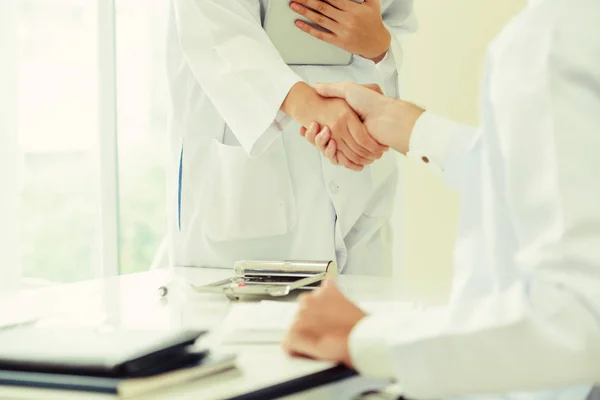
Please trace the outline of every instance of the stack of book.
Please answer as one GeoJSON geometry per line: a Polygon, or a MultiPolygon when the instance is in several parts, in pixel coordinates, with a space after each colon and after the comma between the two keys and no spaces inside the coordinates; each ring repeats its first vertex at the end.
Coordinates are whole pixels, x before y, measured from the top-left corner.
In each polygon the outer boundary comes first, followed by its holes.
{"type": "Polygon", "coordinates": [[[47,329],[28,327],[0,330],[0,398],[58,398],[62,399],[79,398],[85,393],[87,398],[124,398],[136,396],[165,387],[180,384],[235,367],[235,357],[228,354],[218,354],[205,350],[197,350],[194,346],[195,341],[206,332],[194,331],[156,331],[60,329],[47,329]]]}

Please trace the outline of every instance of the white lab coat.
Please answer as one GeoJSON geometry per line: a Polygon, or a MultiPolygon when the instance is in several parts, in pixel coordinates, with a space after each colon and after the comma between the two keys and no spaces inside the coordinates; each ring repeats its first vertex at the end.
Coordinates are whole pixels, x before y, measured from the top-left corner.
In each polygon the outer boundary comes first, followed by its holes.
{"type": "Polygon", "coordinates": [[[481,105],[481,128],[477,130],[453,123],[428,112],[415,125],[409,152],[418,159],[424,156],[442,168],[447,183],[461,192],[461,223],[455,251],[455,279],[452,298],[448,306],[411,312],[403,316],[373,315],[360,322],[350,336],[351,356],[358,370],[371,377],[396,378],[410,398],[433,398],[509,392],[513,394],[490,396],[517,399],[585,399],[593,382],[600,383],[600,181],[600,2],[596,0],[531,0],[524,11],[510,23],[492,45],[488,55],[481,105]]]}
{"type": "MultiPolygon", "coordinates": [[[[171,101],[170,123],[171,149],[169,168],[169,228],[172,265],[221,267],[230,268],[239,259],[334,259],[345,271],[386,275],[391,271],[391,240],[389,222],[396,190],[397,174],[394,156],[391,152],[359,173],[331,165],[298,132],[299,126],[278,109],[293,85],[302,79],[308,83],[353,80],[361,83],[378,82],[390,96],[397,96],[397,71],[398,51],[392,51],[377,66],[371,61],[355,56],[351,65],[342,67],[289,67],[284,63],[260,25],[269,0],[172,0],[167,49],[167,64],[171,101]]],[[[412,0],[383,0],[383,19],[396,38],[413,29],[412,0]]]]}

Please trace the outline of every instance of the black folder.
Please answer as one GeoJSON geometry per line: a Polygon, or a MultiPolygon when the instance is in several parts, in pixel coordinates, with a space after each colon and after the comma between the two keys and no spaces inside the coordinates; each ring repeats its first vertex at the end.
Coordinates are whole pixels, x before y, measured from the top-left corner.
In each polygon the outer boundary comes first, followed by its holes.
{"type": "Polygon", "coordinates": [[[205,331],[164,331],[108,329],[47,329],[28,327],[0,331],[0,370],[120,378],[129,378],[155,375],[198,362],[205,356],[207,352],[189,351],[189,348],[205,331]]]}

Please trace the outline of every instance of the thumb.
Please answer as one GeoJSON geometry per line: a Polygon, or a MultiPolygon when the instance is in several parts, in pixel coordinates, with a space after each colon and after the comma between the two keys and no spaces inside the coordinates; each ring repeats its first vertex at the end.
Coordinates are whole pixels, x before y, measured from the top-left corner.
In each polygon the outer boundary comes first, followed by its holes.
{"type": "Polygon", "coordinates": [[[331,98],[340,98],[345,99],[347,95],[347,89],[348,83],[332,83],[324,84],[320,83],[315,85],[315,89],[320,96],[331,98]]]}
{"type": "Polygon", "coordinates": [[[364,84],[361,86],[363,86],[371,90],[383,95],[384,94],[381,88],[378,84],[364,84]]]}

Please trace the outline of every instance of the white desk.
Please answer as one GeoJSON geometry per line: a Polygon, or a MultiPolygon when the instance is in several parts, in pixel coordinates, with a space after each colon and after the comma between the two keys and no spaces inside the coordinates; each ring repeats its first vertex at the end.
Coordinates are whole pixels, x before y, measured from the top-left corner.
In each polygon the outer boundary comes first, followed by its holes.
{"type": "MultiPolygon", "coordinates": [[[[158,287],[172,279],[170,271],[164,270],[54,287],[20,293],[0,299],[0,307],[5,307],[43,310],[53,323],[96,326],[104,320],[116,326],[135,328],[189,328],[212,329],[218,326],[226,315],[231,302],[224,296],[212,294],[197,294],[185,289],[183,281],[203,284],[226,278],[232,271],[207,269],[178,268],[174,271],[175,282],[166,298],[159,298],[158,287]]],[[[222,350],[238,353],[237,369],[143,396],[144,399],[154,400],[171,399],[221,399],[228,398],[251,399],[264,399],[285,394],[295,399],[306,398],[349,398],[369,388],[379,388],[383,384],[352,375],[351,371],[329,363],[288,357],[278,345],[245,346],[229,346],[222,350]]],[[[381,278],[361,276],[340,276],[340,285],[351,298],[358,301],[389,300],[395,298],[391,282],[381,278]]]]}

